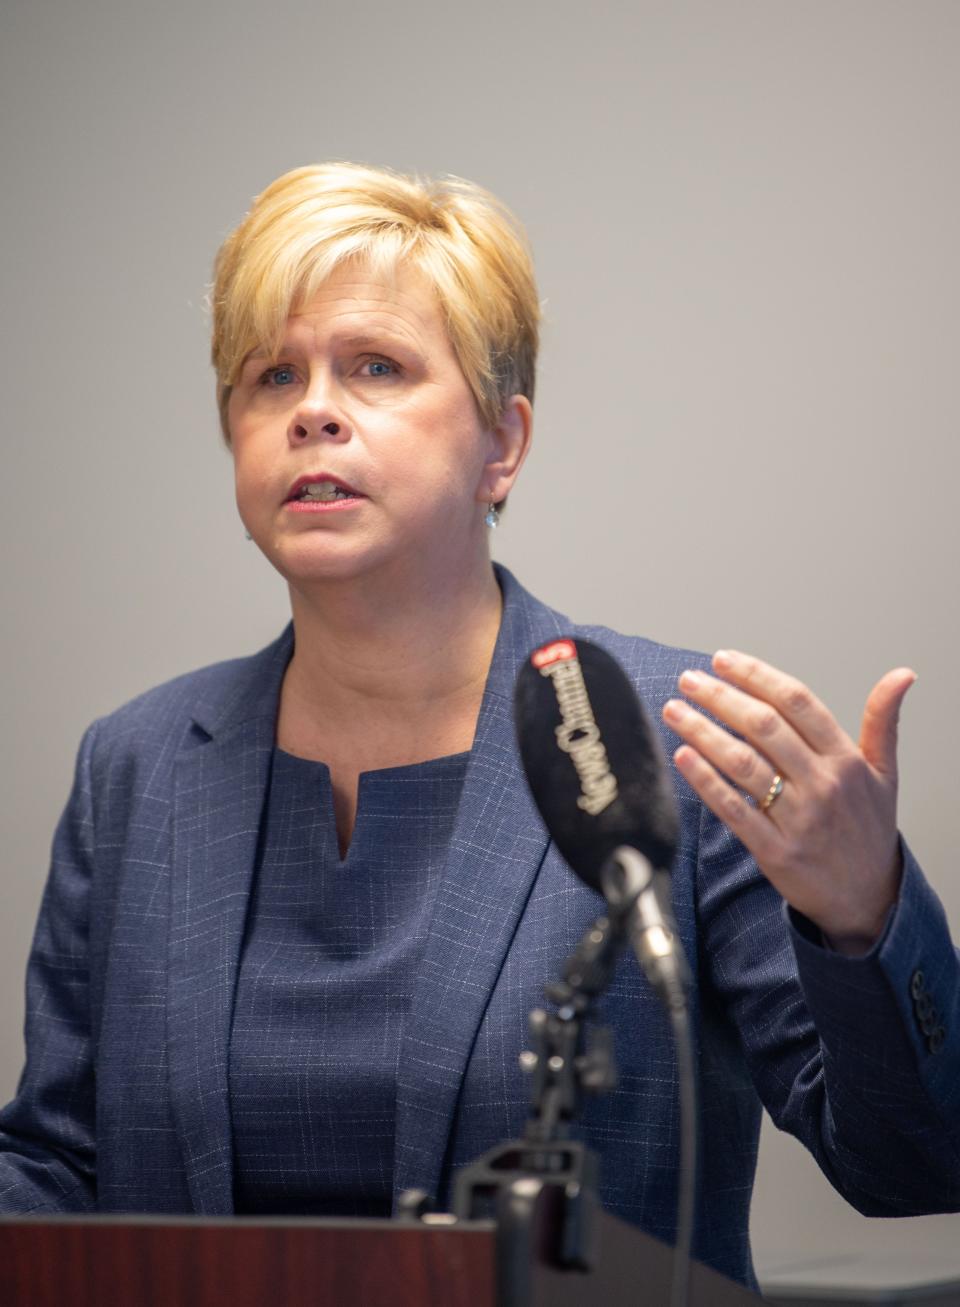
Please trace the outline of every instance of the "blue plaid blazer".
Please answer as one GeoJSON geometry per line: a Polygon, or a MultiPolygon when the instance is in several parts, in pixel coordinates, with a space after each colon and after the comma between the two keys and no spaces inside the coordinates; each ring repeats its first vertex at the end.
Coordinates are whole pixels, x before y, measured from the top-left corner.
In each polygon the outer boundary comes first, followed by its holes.
{"type": "MultiPolygon", "coordinates": [[[[290,629],[261,654],[203,669],[153,690],[90,727],[79,751],[74,788],[58,830],[28,973],[27,1062],[15,1100],[0,1114],[0,1211],[232,1212],[232,1141],[227,1069],[232,1006],[283,674],[293,648],[290,629]]],[[[864,960],[832,955],[791,916],[740,846],[679,781],[683,840],[674,875],[676,917],[697,979],[694,1018],[702,1111],[696,1255],[729,1275],[751,1282],[748,1219],[761,1107],[808,1146],[833,1184],[867,1214],[912,1214],[960,1207],[960,969],[940,906],[908,852],[901,898],[882,940],[864,960]]],[[[704,658],[598,628],[578,628],[534,599],[503,569],[504,614],[449,853],[403,1034],[396,1095],[395,1191],[421,1186],[444,1201],[454,1169],[523,1129],[528,1093],[516,1060],[526,1041],[526,1017],[602,904],[572,876],[552,846],[527,791],[514,742],[511,695],[517,666],[535,645],[565,632],[594,639],[618,657],[656,721],[681,669],[704,658]]],[[[674,1055],[661,1009],[631,957],[624,957],[599,1015],[614,1028],[620,1079],[617,1090],[587,1105],[580,1132],[601,1155],[602,1200],[609,1209],[668,1241],[673,1237],[678,1137],[674,1055]]]]}

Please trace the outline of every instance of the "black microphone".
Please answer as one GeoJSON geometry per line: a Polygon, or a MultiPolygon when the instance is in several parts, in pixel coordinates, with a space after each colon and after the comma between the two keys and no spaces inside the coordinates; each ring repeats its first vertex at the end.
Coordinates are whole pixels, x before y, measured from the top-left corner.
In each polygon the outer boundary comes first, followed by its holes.
{"type": "Polygon", "coordinates": [[[621,915],[647,976],[669,1003],[680,1002],[687,975],[682,952],[675,947],[668,878],[679,841],[678,807],[658,735],[622,668],[609,653],[587,640],[561,636],[534,650],[520,669],[515,688],[515,722],[521,758],[530,789],[550,835],[575,874],[605,895],[612,909],[621,915]]]}
{"type": "Polygon", "coordinates": [[[617,847],[626,844],[642,852],[656,870],[670,870],[679,840],[679,812],[658,735],[621,666],[609,653],[589,641],[563,637],[534,650],[519,671],[515,691],[515,722],[521,757],[530,788],[549,832],[572,869],[593,888],[600,890],[602,868],[617,847]]]}

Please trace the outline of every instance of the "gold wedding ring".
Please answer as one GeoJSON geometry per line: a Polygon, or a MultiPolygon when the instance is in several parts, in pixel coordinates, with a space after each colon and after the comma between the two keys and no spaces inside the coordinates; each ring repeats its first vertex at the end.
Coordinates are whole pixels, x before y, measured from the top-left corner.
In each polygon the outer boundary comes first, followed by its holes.
{"type": "Polygon", "coordinates": [[[784,784],[783,777],[778,773],[776,773],[767,792],[759,802],[758,807],[761,812],[767,812],[772,805],[783,791],[784,784]]]}

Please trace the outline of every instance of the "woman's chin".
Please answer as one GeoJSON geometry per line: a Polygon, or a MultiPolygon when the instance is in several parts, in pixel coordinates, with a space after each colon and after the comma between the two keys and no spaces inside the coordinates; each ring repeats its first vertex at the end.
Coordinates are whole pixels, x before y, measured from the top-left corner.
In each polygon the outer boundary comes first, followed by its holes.
{"type": "Polygon", "coordinates": [[[268,560],[292,587],[299,589],[346,581],[359,581],[380,571],[396,556],[396,552],[369,542],[362,545],[357,541],[350,542],[307,536],[297,541],[285,540],[263,550],[268,560]]]}
{"type": "Polygon", "coordinates": [[[275,535],[264,544],[259,537],[256,542],[268,560],[292,588],[301,589],[350,581],[383,583],[396,586],[436,584],[461,574],[465,582],[472,572],[473,556],[486,551],[486,535],[479,542],[461,538],[459,525],[444,524],[432,531],[408,532],[404,536],[368,533],[365,537],[321,531],[304,532],[297,535],[275,535]]]}

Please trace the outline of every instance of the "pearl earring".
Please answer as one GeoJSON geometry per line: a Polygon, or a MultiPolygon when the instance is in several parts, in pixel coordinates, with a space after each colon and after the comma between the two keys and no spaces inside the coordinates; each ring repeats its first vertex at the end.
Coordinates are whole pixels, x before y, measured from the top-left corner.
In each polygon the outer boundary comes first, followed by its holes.
{"type": "Polygon", "coordinates": [[[499,512],[495,504],[491,501],[488,505],[484,520],[486,526],[491,529],[495,529],[499,525],[500,516],[499,512]]]}

